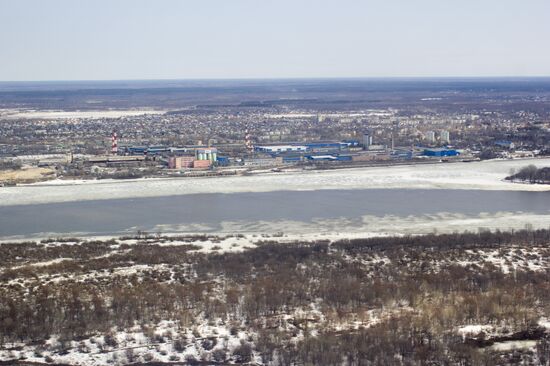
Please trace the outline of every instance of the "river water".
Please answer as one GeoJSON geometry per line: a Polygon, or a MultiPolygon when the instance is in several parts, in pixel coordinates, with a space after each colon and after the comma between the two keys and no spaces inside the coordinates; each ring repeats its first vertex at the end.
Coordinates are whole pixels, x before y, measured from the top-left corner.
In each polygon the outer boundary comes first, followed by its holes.
{"type": "Polygon", "coordinates": [[[151,232],[214,233],[274,233],[363,232],[418,233],[430,231],[450,231],[477,230],[481,228],[499,229],[520,228],[525,226],[550,227],[550,192],[500,191],[433,189],[365,189],[354,190],[275,191],[271,192],[194,194],[158,197],[95,200],[9,206],[0,206],[0,237],[33,237],[63,235],[117,235],[135,233],[139,230],[151,232]]]}

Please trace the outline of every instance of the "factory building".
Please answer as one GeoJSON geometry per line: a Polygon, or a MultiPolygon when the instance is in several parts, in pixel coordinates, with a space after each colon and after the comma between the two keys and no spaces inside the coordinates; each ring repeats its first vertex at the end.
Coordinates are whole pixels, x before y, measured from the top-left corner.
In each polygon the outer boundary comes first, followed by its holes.
{"type": "Polygon", "coordinates": [[[110,164],[138,162],[144,161],[146,157],[140,156],[118,156],[106,155],[104,156],[95,156],[85,160],[85,163],[90,164],[94,164],[105,163],[110,164]]]}
{"type": "Polygon", "coordinates": [[[353,159],[352,155],[327,154],[325,155],[306,155],[305,158],[309,161],[352,161],[353,159]]]}
{"type": "Polygon", "coordinates": [[[349,161],[349,162],[353,161],[353,156],[351,155],[338,155],[337,158],[338,161],[349,161]]]}
{"type": "Polygon", "coordinates": [[[352,161],[357,162],[358,162],[381,161],[390,159],[390,155],[384,152],[375,152],[371,151],[371,152],[361,154],[353,155],[352,156],[352,161]]]}
{"type": "Polygon", "coordinates": [[[273,166],[280,165],[284,162],[282,157],[277,157],[275,158],[248,158],[244,159],[244,166],[273,166]]]}
{"type": "Polygon", "coordinates": [[[309,143],[303,144],[307,147],[307,151],[318,152],[339,151],[343,149],[347,149],[348,148],[348,144],[344,142],[311,142],[313,143],[309,143]]]}
{"type": "Polygon", "coordinates": [[[386,152],[387,148],[387,145],[377,144],[371,144],[368,148],[367,150],[371,151],[380,152],[386,152]]]}
{"type": "Polygon", "coordinates": [[[168,153],[172,152],[171,151],[169,147],[159,146],[151,146],[147,148],[146,153],[148,155],[160,155],[168,153]]]}
{"type": "Polygon", "coordinates": [[[159,155],[172,154],[179,155],[184,154],[189,151],[187,148],[181,147],[151,146],[122,146],[122,148],[127,154],[134,155],[159,155]]]}
{"type": "Polygon", "coordinates": [[[305,157],[307,160],[314,161],[336,161],[337,159],[335,156],[331,155],[309,155],[305,157]]]}
{"type": "Polygon", "coordinates": [[[343,143],[347,145],[350,148],[356,148],[360,147],[360,141],[356,140],[344,140],[343,143]]]}
{"type": "Polygon", "coordinates": [[[433,157],[446,157],[457,156],[460,154],[457,150],[453,149],[449,149],[442,148],[438,149],[424,149],[423,155],[433,157]]]}
{"type": "Polygon", "coordinates": [[[229,157],[223,156],[217,156],[217,165],[220,166],[228,166],[230,165],[230,161],[229,157]]]}
{"type": "Polygon", "coordinates": [[[195,160],[194,157],[190,156],[179,156],[175,157],[170,157],[168,161],[168,169],[173,169],[192,168],[195,160]]]}
{"type": "Polygon", "coordinates": [[[126,147],[126,152],[129,154],[134,155],[145,154],[147,150],[147,147],[143,146],[128,146],[130,147],[126,147]]]}
{"type": "Polygon", "coordinates": [[[283,163],[287,163],[291,164],[294,163],[298,163],[302,161],[304,159],[302,155],[283,155],[282,158],[283,163]]]}
{"type": "Polygon", "coordinates": [[[414,155],[412,150],[392,150],[391,157],[395,159],[412,159],[414,155]]]}
{"type": "Polygon", "coordinates": [[[198,148],[200,149],[196,149],[195,156],[196,160],[201,161],[206,161],[215,162],[217,159],[217,149],[215,148],[198,148]]]}
{"type": "Polygon", "coordinates": [[[304,152],[308,150],[308,147],[304,145],[265,145],[261,146],[254,146],[254,148],[257,152],[272,153],[295,152],[304,152]]]}
{"type": "Polygon", "coordinates": [[[193,163],[193,168],[196,169],[207,169],[211,167],[212,163],[212,161],[210,160],[194,160],[193,163]]]}
{"type": "Polygon", "coordinates": [[[378,144],[374,144],[373,136],[368,132],[367,132],[363,134],[363,144],[364,150],[373,151],[383,151],[387,150],[387,146],[386,145],[378,144]]]}
{"type": "Polygon", "coordinates": [[[255,151],[260,152],[272,154],[294,153],[299,152],[331,152],[344,150],[349,148],[350,144],[346,142],[321,141],[319,142],[314,142],[299,144],[275,145],[268,145],[256,146],[254,147],[255,151]]]}
{"type": "Polygon", "coordinates": [[[189,151],[189,149],[184,147],[170,147],[170,153],[177,155],[184,155],[188,153],[189,151]]]}

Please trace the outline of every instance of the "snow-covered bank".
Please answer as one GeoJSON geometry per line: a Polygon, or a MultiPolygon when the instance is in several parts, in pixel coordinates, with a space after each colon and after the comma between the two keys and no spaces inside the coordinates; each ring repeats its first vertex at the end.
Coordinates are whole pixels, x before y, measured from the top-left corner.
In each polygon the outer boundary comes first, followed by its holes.
{"type": "Polygon", "coordinates": [[[403,166],[358,168],[326,171],[307,171],[244,176],[172,179],[160,178],[102,182],[93,181],[59,185],[49,183],[42,185],[38,184],[25,186],[0,188],[0,205],[21,205],[26,204],[126,198],[151,197],[206,193],[224,193],[286,191],[301,191],[331,189],[401,189],[405,188],[432,189],[514,190],[525,191],[550,191],[550,186],[542,185],[514,184],[503,180],[513,170],[517,170],[529,164],[534,164],[540,167],[550,166],[550,158],[536,159],[473,162],[465,163],[413,165],[403,166]]]}

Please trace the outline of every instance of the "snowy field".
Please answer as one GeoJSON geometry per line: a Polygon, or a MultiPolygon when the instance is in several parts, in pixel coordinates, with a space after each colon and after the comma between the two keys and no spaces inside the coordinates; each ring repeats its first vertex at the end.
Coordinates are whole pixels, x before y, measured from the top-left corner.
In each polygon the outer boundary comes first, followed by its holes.
{"type": "Polygon", "coordinates": [[[141,110],[108,110],[90,111],[91,110],[82,111],[38,110],[12,110],[2,110],[0,114],[3,118],[10,119],[64,119],[87,118],[95,119],[102,118],[115,118],[148,114],[163,114],[167,111],[153,110],[149,110],[145,109],[141,110]]]}
{"type": "Polygon", "coordinates": [[[323,171],[301,171],[243,176],[196,178],[159,178],[117,181],[52,181],[23,186],[0,188],[0,205],[18,205],[38,203],[64,202],[121,198],[153,197],[205,193],[269,192],[274,191],[301,191],[331,189],[349,190],[358,189],[459,189],[484,190],[550,191],[550,185],[535,185],[512,183],[504,181],[505,177],[527,165],[534,164],[538,167],[550,167],[550,158],[538,159],[506,160],[463,163],[450,163],[360,168],[323,171]]]}

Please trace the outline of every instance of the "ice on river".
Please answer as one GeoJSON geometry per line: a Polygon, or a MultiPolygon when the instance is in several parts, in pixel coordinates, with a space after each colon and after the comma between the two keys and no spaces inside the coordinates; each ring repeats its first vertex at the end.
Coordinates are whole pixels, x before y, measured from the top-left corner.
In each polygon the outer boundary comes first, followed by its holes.
{"type": "Polygon", "coordinates": [[[151,197],[206,193],[268,192],[273,191],[299,191],[333,189],[347,190],[358,189],[441,189],[504,190],[537,191],[550,191],[550,185],[534,185],[508,182],[503,179],[511,173],[531,164],[541,167],[550,166],[550,158],[542,159],[499,160],[464,163],[449,163],[343,169],[323,171],[297,171],[282,173],[273,173],[244,176],[211,177],[203,178],[156,178],[118,181],[111,180],[99,181],[58,181],[22,186],[0,188],[0,205],[13,205],[122,198],[151,197]]]}

